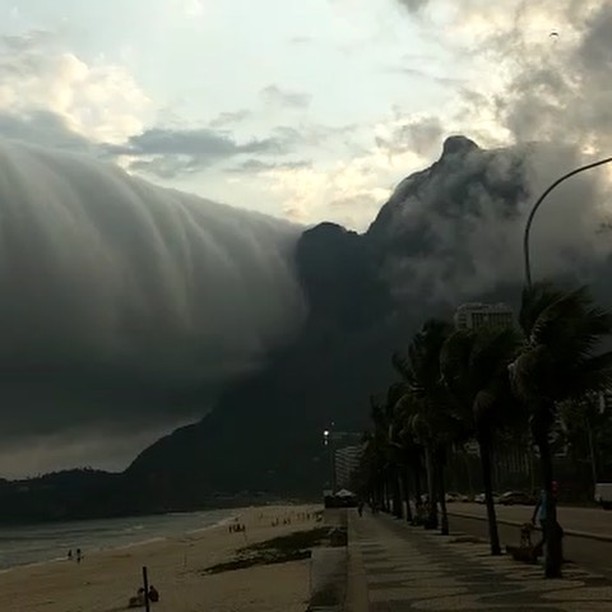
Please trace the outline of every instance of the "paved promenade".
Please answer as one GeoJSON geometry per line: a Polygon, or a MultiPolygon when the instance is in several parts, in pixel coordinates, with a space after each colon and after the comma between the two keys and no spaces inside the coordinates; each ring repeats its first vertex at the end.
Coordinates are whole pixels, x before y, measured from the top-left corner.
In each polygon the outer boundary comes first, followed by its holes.
{"type": "Polygon", "coordinates": [[[349,537],[350,547],[349,612],[403,612],[409,610],[453,611],[462,610],[568,612],[612,611],[612,581],[570,564],[564,567],[564,578],[560,580],[544,580],[542,566],[521,564],[506,556],[491,558],[487,544],[472,537],[456,533],[448,537],[413,527],[382,514],[374,517],[367,513],[361,518],[351,512],[349,537]]]}

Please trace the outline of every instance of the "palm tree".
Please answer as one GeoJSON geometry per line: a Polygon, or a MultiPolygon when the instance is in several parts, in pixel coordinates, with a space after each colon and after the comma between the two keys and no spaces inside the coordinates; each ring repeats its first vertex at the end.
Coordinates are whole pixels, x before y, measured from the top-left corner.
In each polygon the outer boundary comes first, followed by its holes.
{"type": "Polygon", "coordinates": [[[371,418],[375,430],[364,433],[365,446],[360,461],[360,470],[364,490],[370,499],[373,507],[386,507],[385,475],[387,462],[387,430],[382,407],[371,398],[371,418]]]}
{"type": "Polygon", "coordinates": [[[387,468],[389,460],[389,443],[388,438],[389,428],[385,411],[384,406],[371,397],[370,400],[370,416],[374,425],[374,431],[368,436],[368,440],[364,457],[369,466],[370,483],[374,503],[386,511],[388,498],[387,468]]]}
{"type": "Polygon", "coordinates": [[[405,499],[406,515],[408,522],[414,522],[410,505],[409,482],[408,469],[409,471],[412,447],[410,438],[405,427],[403,414],[399,407],[399,401],[405,392],[405,383],[393,383],[387,393],[387,406],[389,417],[389,429],[388,438],[390,449],[390,458],[393,465],[393,474],[398,510],[395,514],[398,518],[403,518],[403,508],[405,499]]]}
{"type": "Polygon", "coordinates": [[[558,409],[559,417],[562,427],[562,440],[565,446],[569,450],[574,466],[587,464],[590,469],[591,485],[588,489],[590,498],[594,499],[596,485],[598,481],[598,473],[599,459],[598,455],[599,437],[606,433],[605,428],[607,417],[600,409],[600,394],[595,392],[589,392],[581,400],[568,400],[560,403],[558,409]]]}
{"type": "Polygon", "coordinates": [[[362,470],[367,474],[366,479],[374,497],[384,511],[390,510],[397,518],[402,518],[401,479],[401,450],[396,439],[397,428],[394,428],[395,406],[401,394],[398,384],[394,384],[389,387],[384,401],[377,400],[374,396],[370,396],[371,418],[374,425],[374,431],[366,433],[364,439],[366,444],[361,463],[362,470]],[[389,496],[391,500],[391,505],[389,509],[389,496]]]}
{"type": "Polygon", "coordinates": [[[440,352],[445,341],[452,330],[452,326],[444,321],[432,319],[426,322],[420,332],[415,335],[409,347],[407,359],[396,353],[393,357],[393,365],[402,376],[405,387],[405,391],[398,403],[398,408],[402,413],[405,426],[424,451],[428,490],[428,517],[425,524],[426,528],[436,528],[438,524],[437,503],[439,499],[442,512],[442,533],[447,534],[449,530],[446,509],[444,486],[444,468],[445,452],[453,436],[454,424],[448,410],[448,395],[441,379],[440,368],[440,352]]]}
{"type": "MultiPolygon", "coordinates": [[[[362,495],[368,496],[386,510],[389,491],[392,495],[392,511],[399,518],[403,518],[403,509],[402,490],[406,504],[406,517],[409,523],[414,521],[410,505],[410,495],[408,483],[408,472],[411,467],[416,471],[420,469],[419,456],[419,448],[405,427],[403,413],[398,408],[398,400],[405,392],[405,383],[394,383],[389,388],[384,402],[380,402],[373,397],[370,398],[371,410],[371,418],[374,425],[374,431],[366,432],[363,439],[365,447],[361,457],[359,471],[362,495]]],[[[420,486],[418,473],[414,473],[415,489],[417,497],[416,506],[419,507],[420,486]]]]}
{"type": "Polygon", "coordinates": [[[397,401],[393,429],[392,444],[396,445],[400,452],[400,464],[402,488],[403,488],[406,507],[406,520],[412,524],[422,524],[422,505],[420,480],[422,448],[418,443],[406,421],[406,416],[401,408],[401,403],[397,401]],[[415,483],[413,488],[415,505],[415,514],[412,513],[410,497],[411,497],[411,480],[415,483]]]}
{"type": "Polygon", "coordinates": [[[518,334],[510,327],[498,329],[458,330],[447,339],[442,349],[440,358],[442,375],[449,392],[455,401],[455,408],[461,421],[469,433],[476,438],[479,446],[489,528],[489,536],[492,556],[501,553],[493,496],[491,454],[494,432],[509,421],[510,409],[513,405],[507,369],[516,354],[519,343],[518,334]]]}
{"type": "Polygon", "coordinates": [[[515,391],[529,411],[532,436],[539,449],[545,503],[546,521],[545,526],[546,550],[545,577],[560,577],[562,560],[561,535],[556,518],[556,505],[553,495],[553,468],[549,437],[556,415],[556,404],[565,400],[584,397],[586,393],[607,388],[612,381],[612,351],[597,353],[602,339],[612,333],[612,318],[609,313],[596,306],[586,287],[566,292],[546,283],[540,283],[523,291],[520,323],[526,339],[525,344],[511,368],[511,372],[515,391]]]}
{"type": "Polygon", "coordinates": [[[397,421],[398,416],[398,412],[396,408],[398,401],[404,393],[404,385],[401,383],[394,383],[388,389],[383,407],[387,429],[387,477],[392,495],[392,512],[396,518],[403,518],[402,487],[406,485],[403,477],[404,467],[404,454],[400,436],[401,430],[397,421]]]}

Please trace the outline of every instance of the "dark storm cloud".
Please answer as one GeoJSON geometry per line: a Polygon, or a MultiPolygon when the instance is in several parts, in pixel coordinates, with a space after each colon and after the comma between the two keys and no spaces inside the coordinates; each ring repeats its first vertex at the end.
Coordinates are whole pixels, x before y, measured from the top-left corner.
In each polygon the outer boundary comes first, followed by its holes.
{"type": "MultiPolygon", "coordinates": [[[[391,199],[392,204],[387,219],[387,240],[400,239],[412,249],[411,255],[388,259],[387,275],[391,285],[408,299],[428,299],[445,302],[451,307],[505,283],[520,286],[523,272],[522,237],[526,212],[537,196],[561,174],[579,165],[581,157],[575,147],[559,145],[529,145],[492,151],[482,151],[465,139],[452,139],[440,161],[429,169],[400,183],[391,199]]],[[[571,272],[584,283],[593,280],[598,266],[612,254],[609,232],[600,232],[607,215],[599,205],[610,199],[610,186],[599,177],[577,177],[557,190],[540,213],[533,226],[532,239],[533,273],[538,278],[571,272]]]]}
{"type": "Polygon", "coordinates": [[[49,111],[33,110],[26,114],[18,116],[0,111],[0,136],[9,139],[33,143],[43,142],[47,146],[77,152],[95,153],[97,149],[93,143],[71,130],[63,117],[49,111]]]}
{"type": "Polygon", "coordinates": [[[233,139],[228,133],[207,128],[178,130],[158,128],[153,128],[132,137],[123,145],[107,145],[107,151],[114,155],[125,155],[135,159],[132,163],[135,169],[146,171],[166,178],[203,169],[221,161],[245,154],[282,154],[288,151],[287,141],[274,137],[240,143],[233,139]]]}
{"type": "Polygon", "coordinates": [[[267,103],[286,107],[302,109],[307,108],[310,104],[312,97],[311,95],[306,93],[286,90],[282,89],[275,85],[270,85],[262,90],[261,95],[267,103]]]}
{"type": "Polygon", "coordinates": [[[495,19],[495,11],[499,10],[500,26],[479,34],[467,47],[454,49],[478,61],[486,57],[486,66],[501,78],[495,88],[491,88],[485,65],[481,67],[484,78],[459,92],[456,117],[466,125],[477,124],[482,117],[490,116],[518,142],[540,141],[557,142],[607,152],[612,145],[612,114],[610,100],[609,76],[612,65],[612,48],[608,42],[612,37],[612,4],[603,0],[582,3],[569,0],[541,0],[534,2],[515,1],[507,9],[473,0],[460,0],[457,10],[457,25],[469,31],[470,24],[484,18],[495,19]],[[539,23],[545,13],[555,15],[549,31],[539,23]],[[559,37],[551,39],[551,30],[559,31],[559,37]]]}
{"type": "Polygon", "coordinates": [[[385,150],[390,156],[400,154],[411,151],[428,158],[438,150],[444,133],[444,129],[440,121],[437,117],[416,117],[395,128],[387,138],[378,137],[376,141],[377,146],[385,150]]]}
{"type": "Polygon", "coordinates": [[[292,266],[292,252],[301,228],[262,215],[224,206],[197,197],[154,186],[87,157],[0,141],[0,209],[3,229],[0,235],[0,329],[3,339],[0,345],[0,439],[37,435],[47,436],[94,427],[125,427],[130,436],[136,428],[166,427],[210,408],[220,385],[261,365],[269,349],[285,342],[298,328],[305,310],[292,266]]]}

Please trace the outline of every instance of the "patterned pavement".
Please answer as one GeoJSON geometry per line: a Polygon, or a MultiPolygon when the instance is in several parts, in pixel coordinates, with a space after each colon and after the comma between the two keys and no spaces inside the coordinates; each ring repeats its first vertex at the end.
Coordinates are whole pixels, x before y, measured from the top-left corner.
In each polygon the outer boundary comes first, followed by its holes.
{"type": "Polygon", "coordinates": [[[403,612],[408,610],[449,611],[463,610],[563,612],[612,611],[612,582],[605,578],[583,570],[572,564],[564,565],[564,578],[559,580],[544,580],[542,566],[522,564],[507,556],[491,557],[487,543],[467,535],[456,533],[446,537],[408,525],[384,515],[373,517],[365,513],[362,518],[351,514],[350,533],[351,548],[360,560],[367,585],[367,594],[370,612],[403,612]]]}

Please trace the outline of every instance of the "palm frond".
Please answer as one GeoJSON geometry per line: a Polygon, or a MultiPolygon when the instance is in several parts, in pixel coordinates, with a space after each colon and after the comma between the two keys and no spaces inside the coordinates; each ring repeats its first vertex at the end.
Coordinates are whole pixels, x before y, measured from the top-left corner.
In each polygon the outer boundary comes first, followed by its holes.
{"type": "Polygon", "coordinates": [[[609,371],[610,365],[606,354],[597,356],[596,352],[603,338],[612,333],[612,315],[595,304],[587,288],[581,287],[572,291],[564,291],[547,284],[538,284],[533,290],[525,292],[522,313],[525,332],[529,334],[527,342],[515,364],[514,379],[517,391],[523,399],[541,397],[553,401],[561,401],[567,398],[580,396],[593,388],[600,388],[612,382],[609,371]]]}

